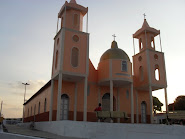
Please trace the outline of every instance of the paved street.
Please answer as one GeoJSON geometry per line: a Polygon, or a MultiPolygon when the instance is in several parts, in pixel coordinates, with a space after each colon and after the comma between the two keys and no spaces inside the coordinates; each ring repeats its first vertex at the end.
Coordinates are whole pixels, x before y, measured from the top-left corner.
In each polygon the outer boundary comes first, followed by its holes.
{"type": "Polygon", "coordinates": [[[33,130],[19,126],[15,125],[6,125],[6,129],[7,128],[9,133],[19,134],[28,136],[32,136],[37,137],[49,139],[79,139],[81,138],[66,137],[61,136],[46,132],[35,130],[33,130]]]}

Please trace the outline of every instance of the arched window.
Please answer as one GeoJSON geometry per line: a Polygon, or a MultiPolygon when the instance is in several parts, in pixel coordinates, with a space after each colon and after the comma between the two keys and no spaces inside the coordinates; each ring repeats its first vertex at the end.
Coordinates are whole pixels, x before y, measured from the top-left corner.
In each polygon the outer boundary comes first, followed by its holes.
{"type": "Polygon", "coordinates": [[[147,122],[146,119],[146,102],[144,101],[142,101],[141,106],[141,123],[146,123],[147,122]]]}
{"type": "Polygon", "coordinates": [[[158,82],[160,80],[160,76],[159,67],[158,65],[155,65],[155,78],[158,82]]]}
{"type": "Polygon", "coordinates": [[[140,50],[143,49],[143,45],[141,37],[139,40],[139,44],[140,50]]]}
{"type": "Polygon", "coordinates": [[[40,114],[40,103],[39,101],[38,108],[38,114],[40,114]]]}
{"type": "Polygon", "coordinates": [[[55,66],[55,70],[57,68],[58,62],[58,51],[57,49],[56,53],[55,66]]]}
{"type": "Polygon", "coordinates": [[[79,22],[79,19],[78,14],[74,14],[74,26],[78,26],[79,22]]]}
{"type": "Polygon", "coordinates": [[[126,98],[129,99],[129,90],[126,90],[126,98]]]}
{"type": "Polygon", "coordinates": [[[151,47],[154,48],[155,48],[154,37],[151,37],[151,47]]]}
{"type": "Polygon", "coordinates": [[[46,112],[46,108],[47,104],[46,98],[45,97],[44,106],[44,112],[46,112]]]}
{"type": "Polygon", "coordinates": [[[60,119],[63,120],[68,120],[69,106],[69,98],[67,94],[63,94],[61,97],[61,110],[60,119]]]}
{"type": "Polygon", "coordinates": [[[79,49],[75,47],[73,47],[72,50],[71,59],[71,63],[73,67],[77,67],[78,65],[79,49]]]}
{"type": "Polygon", "coordinates": [[[140,65],[139,71],[140,77],[140,81],[143,81],[144,79],[143,67],[141,66],[140,65]]]}
{"type": "Polygon", "coordinates": [[[34,116],[36,113],[36,105],[35,103],[34,110],[34,116]]]}

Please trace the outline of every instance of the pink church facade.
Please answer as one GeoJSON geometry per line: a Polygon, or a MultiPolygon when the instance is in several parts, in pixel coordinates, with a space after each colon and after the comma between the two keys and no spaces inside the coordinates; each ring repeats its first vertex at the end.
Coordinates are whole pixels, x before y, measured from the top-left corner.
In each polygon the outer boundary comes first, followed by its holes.
{"type": "Polygon", "coordinates": [[[117,42],[113,41],[110,48],[101,56],[97,69],[96,70],[89,58],[89,33],[82,31],[83,25],[83,18],[88,12],[88,8],[78,5],[75,0],[71,0],[68,4],[67,0],[59,12],[58,17],[61,21],[60,28],[54,39],[54,45],[53,60],[51,80],[32,96],[28,101],[24,103],[24,122],[37,121],[54,121],[63,120],[86,121],[96,122],[97,118],[94,110],[101,102],[103,111],[123,111],[127,113],[130,118],[128,120],[122,119],[115,119],[114,122],[129,123],[152,123],[153,119],[153,107],[152,91],[160,89],[165,89],[166,103],[167,106],[167,94],[166,90],[167,86],[165,64],[164,57],[164,53],[155,50],[155,44],[154,37],[160,34],[160,31],[150,27],[145,18],[143,25],[133,36],[133,38],[139,40],[139,52],[133,56],[133,62],[132,64],[127,54],[123,50],[119,48],[117,42]],[[158,72],[157,78],[155,72],[158,72]]]}

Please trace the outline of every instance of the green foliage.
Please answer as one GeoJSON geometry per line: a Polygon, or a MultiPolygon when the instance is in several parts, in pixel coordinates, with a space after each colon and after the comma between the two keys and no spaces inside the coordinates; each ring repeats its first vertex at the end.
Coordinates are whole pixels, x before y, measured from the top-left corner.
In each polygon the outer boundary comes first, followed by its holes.
{"type": "Polygon", "coordinates": [[[155,114],[157,110],[158,111],[161,111],[161,107],[163,106],[163,102],[162,104],[157,97],[153,96],[153,109],[155,114]]]}
{"type": "Polygon", "coordinates": [[[175,99],[174,104],[174,110],[185,110],[185,96],[179,96],[175,99]]]}

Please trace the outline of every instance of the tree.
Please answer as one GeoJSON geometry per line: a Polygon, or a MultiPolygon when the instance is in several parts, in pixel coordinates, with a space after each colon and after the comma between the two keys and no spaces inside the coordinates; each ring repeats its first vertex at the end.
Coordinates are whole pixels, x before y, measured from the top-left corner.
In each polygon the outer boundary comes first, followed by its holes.
{"type": "Polygon", "coordinates": [[[185,110],[185,96],[179,96],[175,99],[174,104],[174,110],[185,110]]]}
{"type": "Polygon", "coordinates": [[[153,96],[153,110],[155,114],[157,110],[158,111],[161,111],[161,107],[163,106],[163,102],[162,104],[157,97],[153,96]]]}
{"type": "Polygon", "coordinates": [[[174,103],[172,103],[168,105],[168,109],[169,111],[173,111],[174,109],[174,103]]]}

